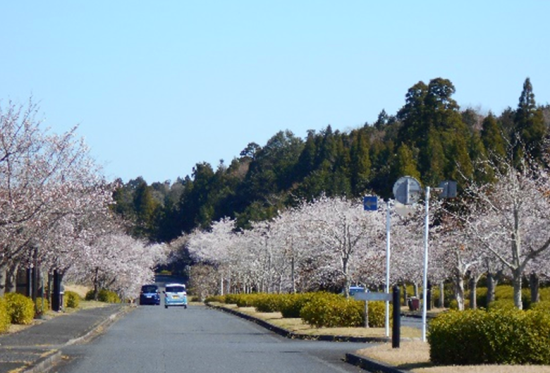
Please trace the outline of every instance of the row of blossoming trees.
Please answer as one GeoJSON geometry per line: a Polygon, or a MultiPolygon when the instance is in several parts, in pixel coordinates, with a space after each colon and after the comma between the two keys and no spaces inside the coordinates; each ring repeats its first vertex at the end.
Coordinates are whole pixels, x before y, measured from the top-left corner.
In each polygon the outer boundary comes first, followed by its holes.
{"type": "MultiPolygon", "coordinates": [[[[226,219],[213,223],[209,231],[197,230],[178,239],[176,245],[187,250],[196,261],[211,271],[202,273],[211,276],[213,271],[218,282],[218,292],[230,291],[295,292],[323,289],[348,289],[351,283],[366,284],[370,287],[384,285],[386,273],[386,209],[389,204],[391,215],[391,280],[392,284],[421,283],[424,258],[424,207],[420,203],[405,217],[395,214],[394,201],[380,204],[377,212],[364,211],[361,201],[338,197],[332,198],[322,197],[281,212],[271,221],[255,223],[250,230],[236,232],[233,219],[226,219]]],[[[451,201],[432,199],[430,219],[429,262],[428,276],[432,284],[453,283],[459,308],[464,309],[464,281],[468,277],[474,286],[483,275],[487,277],[489,300],[494,299],[495,284],[503,275],[513,282],[515,307],[522,308],[521,292],[523,278],[528,277],[532,286],[532,297],[536,302],[539,280],[548,278],[550,265],[550,187],[547,170],[539,165],[522,160],[509,160],[500,159],[478,165],[479,172],[484,172],[491,182],[482,184],[464,180],[459,198],[451,201]]],[[[207,281],[204,275],[199,281],[207,281]]]]}
{"type": "Polygon", "coordinates": [[[105,180],[98,165],[93,161],[84,142],[76,137],[74,128],[63,135],[52,134],[35,119],[37,108],[31,103],[25,107],[10,103],[4,107],[0,106],[0,295],[16,290],[17,271],[37,267],[44,274],[53,274],[55,270],[61,277],[91,284],[97,289],[104,287],[117,291],[123,297],[133,297],[138,293],[140,284],[152,280],[154,275],[153,268],[165,255],[163,246],[147,247],[145,243],[134,239],[124,234],[121,224],[115,220],[110,210],[114,185],[105,180]]]}

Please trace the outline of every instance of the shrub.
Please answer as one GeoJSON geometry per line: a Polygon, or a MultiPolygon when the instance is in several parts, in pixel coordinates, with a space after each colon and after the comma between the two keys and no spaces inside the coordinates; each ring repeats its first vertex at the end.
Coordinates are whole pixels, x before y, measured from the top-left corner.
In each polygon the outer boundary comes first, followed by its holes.
{"type": "Polygon", "coordinates": [[[4,298],[0,298],[0,333],[5,333],[8,329],[10,325],[10,316],[8,310],[8,306],[7,302],[4,298]]]}
{"type": "Polygon", "coordinates": [[[546,312],[550,313],[550,300],[546,301],[542,301],[535,303],[531,304],[531,310],[542,312],[546,312]]]}
{"type": "MultiPolygon", "coordinates": [[[[514,297],[514,293],[513,286],[509,285],[498,285],[495,290],[495,301],[506,299],[511,300],[513,303],[514,297]]],[[[523,309],[529,309],[531,304],[530,289],[522,289],[522,297],[523,309]]],[[[488,304],[488,309],[490,306],[488,304]]]]}
{"type": "Polygon", "coordinates": [[[257,312],[279,312],[281,308],[282,298],[283,300],[284,295],[280,294],[258,294],[255,298],[253,302],[257,312]]]}
{"type": "MultiPolygon", "coordinates": [[[[109,290],[103,289],[101,289],[98,293],[98,298],[97,300],[101,302],[112,303],[121,303],[120,297],[114,292],[109,290]]],[[[94,290],[92,289],[86,293],[85,300],[94,300],[94,290]]]]}
{"type": "Polygon", "coordinates": [[[85,296],[85,300],[88,301],[95,300],[94,296],[95,298],[94,290],[92,289],[88,291],[85,296]]]}
{"type": "Polygon", "coordinates": [[[222,295],[218,295],[214,296],[210,296],[205,299],[205,301],[206,303],[211,302],[228,303],[226,301],[226,296],[222,295]]]}
{"type": "Polygon", "coordinates": [[[428,340],[430,347],[430,359],[434,364],[455,365],[504,364],[550,364],[550,313],[546,313],[534,311],[504,310],[489,312],[478,310],[471,310],[462,312],[451,312],[440,315],[430,322],[428,340]]]}
{"type": "Polygon", "coordinates": [[[42,315],[50,309],[50,305],[48,300],[49,299],[40,297],[41,298],[36,298],[35,302],[35,307],[36,315],[42,315]]]}
{"type": "Polygon", "coordinates": [[[314,297],[311,301],[304,305],[301,310],[300,316],[304,322],[315,327],[352,327],[364,325],[363,312],[363,306],[362,302],[357,301],[350,299],[346,299],[337,295],[325,293],[320,293],[314,297]]]}
{"type": "Polygon", "coordinates": [[[288,294],[282,297],[281,301],[280,310],[283,318],[299,318],[302,307],[314,298],[314,293],[302,293],[300,294],[288,294]]]}
{"type": "Polygon", "coordinates": [[[516,309],[513,299],[500,299],[494,301],[489,304],[487,309],[490,311],[501,311],[508,310],[508,311],[516,309]]]}
{"type": "MultiPolygon", "coordinates": [[[[368,319],[370,327],[385,327],[385,302],[379,301],[368,301],[368,319]]],[[[390,316],[390,326],[393,322],[392,314],[393,310],[393,306],[391,303],[389,312],[390,316]]]]}
{"type": "Polygon", "coordinates": [[[235,304],[239,307],[253,307],[254,305],[255,298],[257,297],[257,294],[228,294],[226,297],[226,303],[229,304],[235,304]]]}
{"type": "Polygon", "coordinates": [[[71,308],[78,308],[80,303],[81,298],[79,294],[73,291],[65,291],[64,296],[64,307],[71,308]]]}
{"type": "Polygon", "coordinates": [[[121,303],[120,296],[119,298],[118,294],[113,291],[103,289],[99,291],[98,298],[99,302],[114,303],[121,303]]]}
{"type": "Polygon", "coordinates": [[[11,323],[16,324],[21,324],[26,325],[31,324],[34,318],[35,314],[35,306],[31,298],[29,298],[21,294],[15,293],[7,293],[4,297],[7,302],[8,308],[8,314],[9,314],[11,323]]]}

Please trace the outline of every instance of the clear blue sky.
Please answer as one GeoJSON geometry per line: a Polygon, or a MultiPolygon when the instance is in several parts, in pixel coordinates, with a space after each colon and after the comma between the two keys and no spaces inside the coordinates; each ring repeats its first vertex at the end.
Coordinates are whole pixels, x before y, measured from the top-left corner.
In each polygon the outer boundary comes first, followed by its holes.
{"type": "Polygon", "coordinates": [[[321,130],[329,124],[343,132],[375,121],[382,108],[393,115],[404,105],[406,90],[416,83],[439,77],[450,79],[457,89],[454,97],[463,108],[472,107],[499,114],[508,106],[516,108],[525,78],[530,77],[538,104],[550,102],[550,0],[459,1],[280,0],[112,1],[35,1],[3,1],[0,7],[0,102],[4,107],[9,100],[24,104],[31,95],[40,106],[40,117],[58,134],[78,124],[78,134],[86,139],[96,160],[104,166],[107,179],[122,178],[124,182],[142,175],[148,183],[188,176],[197,162],[209,162],[215,168],[221,158],[228,165],[250,141],[263,146],[276,131],[288,129],[304,139],[308,129],[321,130]]]}

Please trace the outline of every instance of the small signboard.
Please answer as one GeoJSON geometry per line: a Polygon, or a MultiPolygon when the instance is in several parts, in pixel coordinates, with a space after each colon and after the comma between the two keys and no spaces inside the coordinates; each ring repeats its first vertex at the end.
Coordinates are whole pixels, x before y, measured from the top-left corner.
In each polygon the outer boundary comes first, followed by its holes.
{"type": "Polygon", "coordinates": [[[379,293],[368,292],[364,293],[357,293],[353,295],[354,299],[358,300],[369,301],[392,301],[392,294],[386,293],[379,293]]]}
{"type": "Polygon", "coordinates": [[[396,200],[404,205],[408,205],[416,203],[420,199],[421,193],[421,186],[419,182],[414,178],[410,176],[405,176],[398,179],[395,183],[393,187],[393,193],[396,200]]]}
{"type": "Polygon", "coordinates": [[[441,194],[440,195],[441,198],[455,198],[457,195],[457,182],[455,181],[442,181],[439,186],[442,190],[441,194]]]}
{"type": "Polygon", "coordinates": [[[369,211],[376,211],[378,208],[378,198],[375,196],[366,196],[363,198],[363,202],[364,210],[369,211]]]}

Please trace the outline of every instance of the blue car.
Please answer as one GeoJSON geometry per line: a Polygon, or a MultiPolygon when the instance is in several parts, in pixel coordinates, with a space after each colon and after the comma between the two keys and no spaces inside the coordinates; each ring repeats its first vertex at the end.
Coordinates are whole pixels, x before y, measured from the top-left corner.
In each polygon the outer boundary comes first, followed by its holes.
{"type": "Polygon", "coordinates": [[[146,304],[155,305],[160,305],[160,298],[159,289],[157,285],[153,284],[149,284],[147,285],[143,285],[141,289],[140,296],[140,305],[148,305],[146,304]]]}
{"type": "Polygon", "coordinates": [[[187,308],[187,297],[186,288],[184,284],[175,283],[165,284],[165,290],[163,291],[164,295],[164,303],[166,310],[170,306],[182,306],[183,308],[187,308]]]}

